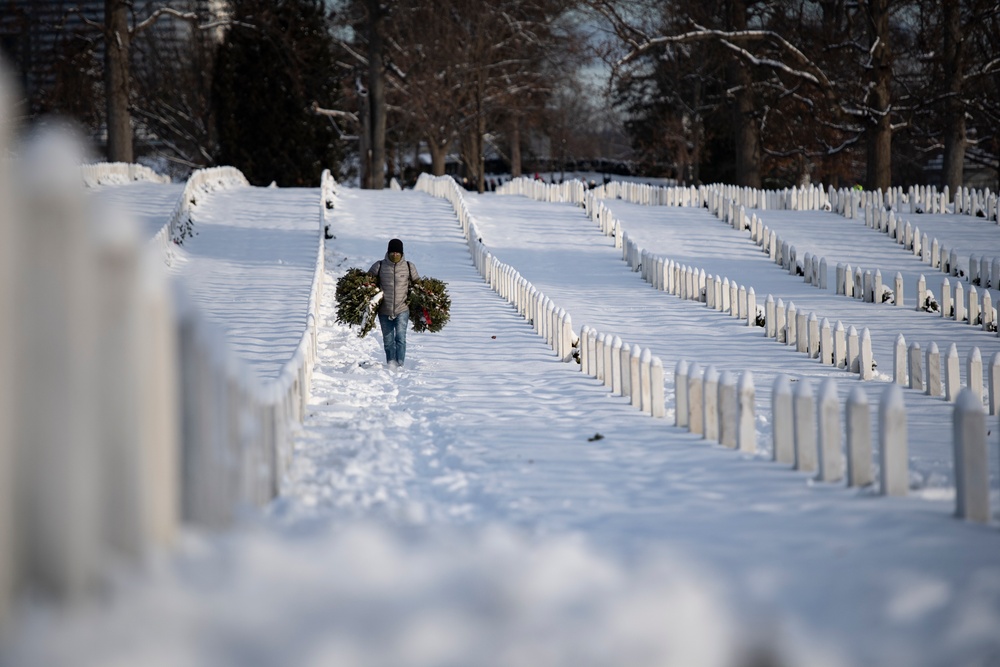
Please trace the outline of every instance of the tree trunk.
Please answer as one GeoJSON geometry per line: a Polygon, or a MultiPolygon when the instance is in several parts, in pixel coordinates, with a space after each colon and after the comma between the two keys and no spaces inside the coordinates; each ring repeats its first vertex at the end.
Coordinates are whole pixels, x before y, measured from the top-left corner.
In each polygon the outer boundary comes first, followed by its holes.
{"type": "Polygon", "coordinates": [[[441,176],[445,175],[445,162],[447,147],[447,142],[439,144],[435,139],[429,138],[427,140],[428,147],[431,154],[432,162],[432,174],[435,176],[441,176]]]}
{"type": "Polygon", "coordinates": [[[369,108],[371,116],[371,173],[370,188],[375,189],[383,189],[385,182],[385,164],[386,111],[381,26],[383,16],[379,0],[369,0],[369,108]]]}
{"type": "Polygon", "coordinates": [[[105,0],[105,83],[107,142],[107,157],[110,162],[123,162],[130,163],[134,162],[132,129],[129,108],[129,57],[130,39],[128,21],[128,3],[124,0],[105,0]]]}
{"type": "MultiPolygon", "coordinates": [[[[734,118],[735,136],[735,179],[737,185],[755,188],[761,188],[761,152],[759,127],[754,117],[755,107],[753,96],[753,76],[749,68],[737,58],[733,58],[730,67],[730,76],[735,90],[734,118]]],[[[734,0],[731,4],[731,22],[734,30],[747,30],[747,14],[745,2],[741,0],[734,0]]]]}
{"type": "Polygon", "coordinates": [[[867,4],[869,37],[872,47],[871,70],[871,87],[868,100],[869,122],[866,131],[867,159],[866,188],[870,190],[887,190],[891,184],[891,90],[892,64],[890,44],[888,0],[870,0],[867,4]]]}
{"type": "Polygon", "coordinates": [[[477,189],[481,195],[485,190],[485,146],[486,120],[484,111],[481,108],[477,120],[477,134],[476,141],[478,149],[477,158],[478,170],[477,189]]]}
{"type": "Polygon", "coordinates": [[[963,170],[966,147],[966,128],[965,113],[961,97],[964,77],[964,45],[961,24],[961,8],[958,2],[942,2],[944,37],[944,72],[947,95],[945,105],[944,152],[943,158],[942,179],[943,184],[948,186],[950,192],[954,194],[963,183],[963,170]]]}
{"type": "Polygon", "coordinates": [[[511,173],[512,178],[519,178],[522,174],[521,140],[520,125],[520,118],[516,113],[512,119],[511,124],[510,147],[511,173]]]}
{"type": "Polygon", "coordinates": [[[372,189],[372,180],[371,121],[369,96],[361,96],[360,101],[359,116],[360,120],[359,145],[359,180],[362,189],[372,189]]]}

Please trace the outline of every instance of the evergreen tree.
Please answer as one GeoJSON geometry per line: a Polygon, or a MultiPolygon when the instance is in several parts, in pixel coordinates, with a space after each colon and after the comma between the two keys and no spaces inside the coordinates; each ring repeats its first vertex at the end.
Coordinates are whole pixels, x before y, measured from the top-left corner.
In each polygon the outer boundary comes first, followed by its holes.
{"type": "Polygon", "coordinates": [[[340,154],[336,132],[327,119],[310,111],[313,101],[326,108],[338,107],[338,89],[332,66],[332,39],[327,11],[322,0],[244,0],[234,6],[233,24],[220,48],[216,63],[213,91],[219,142],[217,163],[238,167],[255,185],[266,185],[274,181],[280,186],[316,185],[323,168],[336,169],[340,154]]]}

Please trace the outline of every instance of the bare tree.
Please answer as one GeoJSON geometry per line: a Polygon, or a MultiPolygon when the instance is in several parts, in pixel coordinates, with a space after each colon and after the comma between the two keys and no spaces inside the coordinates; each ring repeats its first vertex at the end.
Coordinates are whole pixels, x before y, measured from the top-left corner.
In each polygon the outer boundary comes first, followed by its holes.
{"type": "Polygon", "coordinates": [[[812,160],[850,149],[863,139],[866,149],[866,181],[869,187],[888,187],[891,180],[891,141],[893,129],[893,59],[889,0],[866,0],[851,5],[837,0],[795,3],[773,3],[729,0],[709,8],[719,14],[724,10],[727,21],[714,28],[691,18],[706,11],[682,0],[675,0],[667,11],[686,18],[665,34],[650,34],[648,27],[622,14],[614,0],[591,0],[591,5],[613,25],[625,52],[613,62],[617,73],[669,47],[701,44],[712,45],[730,60],[727,95],[733,99],[735,181],[739,184],[753,186],[760,184],[760,169],[764,155],[786,158],[796,154],[812,160]],[[760,146],[760,128],[777,115],[794,109],[809,110],[817,141],[809,145],[760,146]],[[818,16],[826,32],[815,29],[818,16]]]}
{"type": "Polygon", "coordinates": [[[104,45],[106,125],[107,129],[107,157],[109,161],[134,162],[132,117],[130,109],[132,82],[130,63],[132,46],[137,36],[151,28],[164,18],[189,22],[198,29],[208,29],[218,27],[221,22],[213,21],[199,24],[200,18],[196,12],[181,10],[169,3],[151,4],[146,8],[150,11],[143,19],[134,14],[134,3],[130,0],[104,0],[104,22],[96,21],[76,9],[84,23],[100,33],[104,45]]]}

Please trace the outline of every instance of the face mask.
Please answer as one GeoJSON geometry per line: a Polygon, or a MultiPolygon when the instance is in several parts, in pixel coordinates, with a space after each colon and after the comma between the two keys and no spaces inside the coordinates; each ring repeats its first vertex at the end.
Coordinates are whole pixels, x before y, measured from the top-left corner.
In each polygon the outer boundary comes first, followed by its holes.
{"type": "Polygon", "coordinates": [[[400,262],[402,258],[402,254],[398,253],[390,253],[389,256],[390,261],[394,263],[394,264],[400,262]]]}

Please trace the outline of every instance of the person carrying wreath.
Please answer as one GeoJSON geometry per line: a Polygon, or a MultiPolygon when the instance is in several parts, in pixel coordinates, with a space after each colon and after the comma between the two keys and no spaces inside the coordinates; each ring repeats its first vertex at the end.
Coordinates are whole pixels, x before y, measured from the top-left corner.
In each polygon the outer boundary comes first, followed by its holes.
{"type": "Polygon", "coordinates": [[[392,369],[402,367],[404,363],[406,347],[406,336],[409,320],[407,297],[410,285],[419,279],[419,275],[414,265],[408,261],[404,261],[402,240],[394,238],[389,241],[385,258],[373,264],[368,273],[376,278],[383,293],[383,297],[379,306],[378,313],[388,367],[392,369]]]}

